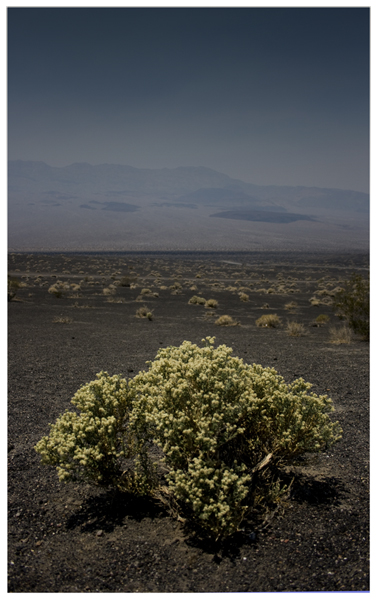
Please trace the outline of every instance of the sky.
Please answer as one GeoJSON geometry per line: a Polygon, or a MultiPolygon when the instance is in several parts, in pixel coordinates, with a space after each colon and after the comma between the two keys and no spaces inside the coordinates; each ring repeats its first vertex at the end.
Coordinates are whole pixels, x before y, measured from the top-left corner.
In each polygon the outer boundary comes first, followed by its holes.
{"type": "Polygon", "coordinates": [[[204,166],[257,185],[297,185],[369,191],[369,8],[180,8],[28,8],[10,7],[7,12],[8,30],[8,159],[43,161],[52,166],[65,166],[75,162],[124,164],[139,168],[172,168],[182,166],[204,166]]]}

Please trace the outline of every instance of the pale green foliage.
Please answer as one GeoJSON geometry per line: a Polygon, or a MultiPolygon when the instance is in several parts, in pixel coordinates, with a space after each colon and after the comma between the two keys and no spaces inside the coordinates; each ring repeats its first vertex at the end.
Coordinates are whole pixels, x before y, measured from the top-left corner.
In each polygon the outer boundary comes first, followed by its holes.
{"type": "Polygon", "coordinates": [[[108,485],[138,493],[159,493],[157,486],[157,465],[152,464],[147,450],[152,441],[163,450],[169,494],[174,498],[181,510],[215,538],[230,535],[238,529],[246,512],[257,503],[278,496],[272,476],[274,468],[305,452],[317,452],[336,442],[342,436],[339,425],[330,421],[329,414],[333,409],[330,398],[310,393],[311,385],[299,379],[288,385],[274,369],[245,364],[242,359],[232,356],[232,349],[224,345],[214,348],[214,338],[207,337],[202,348],[186,340],[181,346],[161,349],[147,371],[141,372],[128,383],[119,376],[110,377],[106,372],[99,373],[96,380],[84,385],[71,400],[80,412],[65,412],[51,428],[50,435],[42,439],[34,449],[41,454],[43,463],[56,466],[61,480],[85,479],[100,485],[108,485]],[[262,473],[269,487],[262,487],[262,473]]]}
{"type": "Polygon", "coordinates": [[[203,349],[186,341],[179,347],[171,347],[160,350],[149,371],[138,374],[133,381],[138,393],[139,408],[135,405],[135,411],[145,415],[147,420],[155,431],[155,442],[161,447],[170,470],[167,476],[171,492],[187,505],[195,519],[217,537],[230,534],[237,529],[248,506],[250,485],[259,463],[266,455],[271,454],[270,460],[277,462],[310,451],[317,451],[337,440],[340,434],[339,425],[329,420],[328,414],[332,409],[332,401],[325,396],[319,397],[309,392],[311,386],[300,379],[289,385],[272,369],[244,364],[242,360],[231,356],[232,350],[224,345],[214,348],[214,338],[206,338],[203,349]]]}
{"type": "Polygon", "coordinates": [[[116,375],[111,377],[105,372],[97,373],[97,379],[85,385],[77,391],[71,402],[81,413],[67,411],[51,426],[50,435],[42,438],[34,448],[41,455],[43,464],[56,465],[60,481],[78,480],[88,480],[95,484],[105,486],[112,485],[119,488],[142,492],[148,490],[151,484],[147,480],[150,467],[143,438],[143,432],[140,427],[131,429],[128,422],[133,402],[133,393],[126,380],[116,375]],[[122,470],[122,461],[136,458],[136,465],[131,469],[122,470]]]}

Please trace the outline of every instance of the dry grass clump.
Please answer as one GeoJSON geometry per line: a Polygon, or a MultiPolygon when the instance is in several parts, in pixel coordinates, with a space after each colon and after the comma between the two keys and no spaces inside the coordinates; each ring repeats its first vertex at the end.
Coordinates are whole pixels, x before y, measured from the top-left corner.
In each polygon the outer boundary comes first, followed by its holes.
{"type": "Polygon", "coordinates": [[[317,306],[321,304],[320,300],[317,297],[313,296],[309,301],[312,306],[317,306]]]}
{"type": "Polygon", "coordinates": [[[259,327],[277,328],[281,325],[281,321],[277,314],[268,314],[264,315],[263,315],[255,321],[256,325],[259,327]]]}
{"type": "Polygon", "coordinates": [[[352,333],[350,328],[346,326],[343,326],[338,328],[336,327],[330,328],[330,343],[338,345],[339,344],[350,344],[352,337],[352,333]]]}
{"type": "Polygon", "coordinates": [[[56,317],[53,319],[53,323],[57,323],[64,324],[72,323],[73,321],[73,319],[69,317],[65,317],[61,316],[62,317],[56,317]]]}
{"type": "Polygon", "coordinates": [[[112,284],[107,287],[103,288],[103,294],[107,296],[110,296],[115,294],[116,292],[116,287],[112,284]]]}
{"type": "Polygon", "coordinates": [[[226,315],[222,315],[216,320],[215,324],[221,326],[235,326],[240,324],[231,317],[232,316],[226,315]]]}
{"type": "Polygon", "coordinates": [[[294,337],[298,337],[302,336],[306,334],[306,331],[304,325],[300,323],[293,321],[288,321],[286,330],[289,336],[294,337]]]}
{"type": "Polygon", "coordinates": [[[151,295],[152,293],[152,291],[148,288],[143,288],[140,293],[142,295],[151,295]]]}
{"type": "Polygon", "coordinates": [[[294,311],[298,306],[297,302],[293,301],[286,303],[284,306],[285,309],[289,311],[294,311]]]}
{"type": "Polygon", "coordinates": [[[206,302],[205,298],[200,297],[193,295],[195,296],[191,297],[188,303],[190,304],[194,304],[205,305],[206,303],[206,302]]]}
{"type": "Polygon", "coordinates": [[[136,317],[141,318],[147,318],[148,320],[152,320],[153,316],[152,311],[151,311],[145,306],[141,307],[136,311],[136,317]]]}
{"type": "Polygon", "coordinates": [[[218,306],[218,301],[215,299],[210,299],[205,302],[205,308],[217,308],[218,306]]]}
{"type": "Polygon", "coordinates": [[[269,309],[270,307],[271,306],[267,303],[264,303],[261,308],[264,309],[269,309]]]}
{"type": "Polygon", "coordinates": [[[326,324],[330,319],[330,317],[328,315],[324,314],[319,314],[315,320],[315,323],[320,326],[326,324]]]}
{"type": "Polygon", "coordinates": [[[239,296],[240,300],[244,302],[250,301],[249,300],[249,295],[245,293],[240,293],[239,296]]]}
{"type": "Polygon", "coordinates": [[[117,298],[113,296],[109,296],[107,299],[107,302],[112,303],[116,303],[121,304],[119,303],[124,303],[124,300],[120,298],[117,298]]]}
{"type": "Polygon", "coordinates": [[[48,293],[52,294],[56,297],[59,298],[63,296],[63,293],[67,292],[71,289],[70,288],[68,283],[64,283],[58,280],[56,283],[49,287],[48,292],[48,293]]]}

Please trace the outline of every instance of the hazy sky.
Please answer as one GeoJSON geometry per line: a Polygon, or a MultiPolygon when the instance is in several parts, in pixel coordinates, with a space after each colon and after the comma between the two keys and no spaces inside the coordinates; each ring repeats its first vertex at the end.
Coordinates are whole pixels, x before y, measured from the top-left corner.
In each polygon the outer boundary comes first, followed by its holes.
{"type": "Polygon", "coordinates": [[[320,186],[368,191],[369,179],[369,8],[8,8],[8,77],[9,159],[40,160],[54,166],[64,166],[76,162],[125,164],[140,168],[155,168],[185,166],[206,166],[255,184],[320,186]]]}

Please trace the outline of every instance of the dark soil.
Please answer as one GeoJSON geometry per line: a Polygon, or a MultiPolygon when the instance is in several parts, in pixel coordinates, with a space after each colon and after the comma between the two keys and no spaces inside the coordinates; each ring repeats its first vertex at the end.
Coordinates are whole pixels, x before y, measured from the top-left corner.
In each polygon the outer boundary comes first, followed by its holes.
{"type": "Polygon", "coordinates": [[[147,255],[63,255],[13,254],[9,256],[9,273],[24,284],[9,305],[9,435],[8,440],[9,530],[9,592],[188,592],[367,591],[369,582],[369,344],[354,335],[350,343],[330,344],[330,328],[343,326],[330,306],[332,296],[319,291],[326,289],[330,292],[354,271],[368,274],[368,256],[304,255],[147,255]],[[207,335],[233,348],[233,353],[248,362],[272,366],[289,382],[300,376],[313,384],[313,392],[330,395],[335,405],[334,419],[339,420],[344,438],[326,453],[304,456],[286,469],[286,477],[294,480],[289,495],[274,512],[244,523],[244,530],[218,546],[197,537],[155,500],[140,500],[92,486],[59,482],[54,468],[43,466],[33,448],[61,413],[70,406],[72,395],[101,370],[133,377],[164,346],[181,344],[185,339],[197,344],[207,335]],[[58,298],[47,291],[56,280],[80,283],[81,289],[58,298]],[[266,313],[277,313],[283,322],[279,329],[257,328],[255,320],[266,313]],[[117,286],[115,296],[106,296],[102,290],[123,277],[137,280],[136,287],[117,286]],[[193,294],[218,300],[217,310],[187,303],[193,294]],[[304,324],[306,335],[291,338],[285,329],[288,320],[304,324]],[[227,313],[240,323],[237,327],[216,326],[216,318],[227,313]],[[153,311],[153,319],[136,318],[136,310],[144,305],[153,311]],[[312,325],[318,314],[327,314],[331,319],[322,327],[312,325]],[[160,294],[136,300],[144,287],[160,294]],[[249,302],[241,302],[238,288],[248,288],[249,302]],[[326,304],[312,305],[309,301],[314,295],[326,304]],[[284,305],[294,300],[298,305],[289,312],[284,305]]]}

